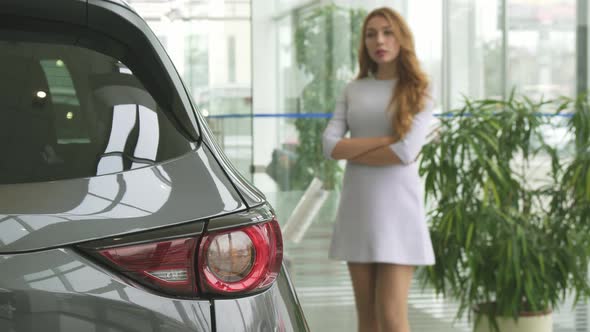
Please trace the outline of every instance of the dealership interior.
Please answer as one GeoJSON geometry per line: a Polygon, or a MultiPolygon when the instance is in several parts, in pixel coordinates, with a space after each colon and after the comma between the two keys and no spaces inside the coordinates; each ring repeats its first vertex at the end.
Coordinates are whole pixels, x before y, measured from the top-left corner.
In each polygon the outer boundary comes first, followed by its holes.
{"type": "MultiPolygon", "coordinates": [[[[305,170],[313,168],[314,158],[305,155],[301,147],[306,137],[321,141],[321,131],[331,114],[332,96],[339,94],[344,84],[355,78],[358,33],[364,15],[376,7],[389,6],[400,12],[412,28],[418,57],[431,82],[436,115],[462,106],[466,98],[505,98],[515,91],[533,100],[574,96],[588,89],[588,36],[589,7],[586,0],[254,0],[127,0],[129,4],[147,21],[168,53],[191,95],[223,150],[242,175],[263,192],[276,211],[283,232],[285,261],[312,331],[353,331],[356,323],[353,292],[346,264],[327,257],[339,199],[340,185],[328,186],[305,170]],[[314,95],[311,90],[323,92],[314,95]]],[[[471,331],[472,323],[467,314],[457,317],[459,305],[454,299],[441,296],[415,278],[409,294],[409,315],[412,331],[471,331]]],[[[556,332],[590,331],[590,306],[582,302],[573,307],[573,296],[566,296],[565,301],[553,311],[553,327],[556,332]]],[[[554,117],[556,125],[544,133],[546,139],[562,148],[567,157],[567,117],[554,117]]]]}

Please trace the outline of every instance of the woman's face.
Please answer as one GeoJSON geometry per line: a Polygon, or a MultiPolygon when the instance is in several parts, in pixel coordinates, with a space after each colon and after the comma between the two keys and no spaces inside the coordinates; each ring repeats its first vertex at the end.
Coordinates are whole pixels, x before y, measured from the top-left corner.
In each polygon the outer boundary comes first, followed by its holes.
{"type": "Polygon", "coordinates": [[[387,20],[381,15],[378,15],[373,17],[368,21],[365,33],[365,46],[367,49],[369,55],[373,61],[379,65],[393,62],[397,57],[400,50],[400,46],[394,34],[391,26],[387,20]]]}

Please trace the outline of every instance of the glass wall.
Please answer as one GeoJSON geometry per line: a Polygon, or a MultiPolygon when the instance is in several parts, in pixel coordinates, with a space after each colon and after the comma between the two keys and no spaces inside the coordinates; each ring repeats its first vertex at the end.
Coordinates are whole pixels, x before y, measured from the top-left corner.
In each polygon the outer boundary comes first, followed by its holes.
{"type": "Polygon", "coordinates": [[[476,98],[497,97],[503,97],[504,91],[503,33],[502,4],[500,0],[476,1],[452,0],[445,3],[443,11],[445,34],[443,34],[444,42],[443,56],[445,60],[443,64],[445,80],[445,89],[444,94],[445,108],[455,107],[463,103],[463,95],[476,98]]]}
{"type": "Polygon", "coordinates": [[[521,92],[534,98],[544,97],[551,98],[564,95],[572,96],[576,91],[576,0],[554,0],[538,1],[510,0],[506,7],[508,44],[507,65],[509,88],[515,87],[521,92]]]}
{"type": "Polygon", "coordinates": [[[534,99],[574,95],[576,80],[576,0],[537,1],[519,0],[492,0],[480,1],[448,0],[443,10],[444,26],[449,33],[443,36],[445,41],[443,50],[446,68],[444,72],[447,88],[445,95],[446,107],[454,107],[462,103],[463,95],[478,98],[506,96],[513,89],[534,99]]]}

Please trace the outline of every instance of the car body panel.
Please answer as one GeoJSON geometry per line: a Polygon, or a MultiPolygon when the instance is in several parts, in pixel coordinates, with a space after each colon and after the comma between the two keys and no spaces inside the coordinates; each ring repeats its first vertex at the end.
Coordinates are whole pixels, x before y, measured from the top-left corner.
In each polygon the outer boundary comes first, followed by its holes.
{"type": "Polygon", "coordinates": [[[216,232],[248,225],[266,222],[270,221],[275,218],[275,214],[269,204],[263,204],[241,212],[229,214],[224,216],[214,218],[210,220],[207,229],[208,232],[216,232]]]}
{"type": "Polygon", "coordinates": [[[75,243],[155,229],[218,216],[245,210],[245,205],[212,155],[204,148],[180,158],[154,166],[141,168],[119,173],[81,179],[12,185],[0,185],[0,253],[24,252],[63,246],[75,243]]]}
{"type": "Polygon", "coordinates": [[[169,298],[153,294],[137,287],[96,265],[72,249],[55,249],[41,252],[10,255],[0,255],[0,331],[32,332],[37,331],[59,331],[63,332],[90,331],[210,331],[212,327],[211,323],[210,300],[188,300],[169,298]]]}
{"type": "Polygon", "coordinates": [[[224,154],[211,134],[206,126],[202,132],[204,144],[216,158],[238,191],[249,208],[263,204],[265,201],[265,196],[256,188],[249,183],[235,168],[224,154]]]}
{"type": "Polygon", "coordinates": [[[258,295],[236,299],[218,300],[214,300],[215,324],[218,331],[230,332],[233,331],[276,331],[295,332],[310,331],[303,314],[301,307],[287,273],[285,268],[283,268],[274,286],[265,292],[258,295]]]}

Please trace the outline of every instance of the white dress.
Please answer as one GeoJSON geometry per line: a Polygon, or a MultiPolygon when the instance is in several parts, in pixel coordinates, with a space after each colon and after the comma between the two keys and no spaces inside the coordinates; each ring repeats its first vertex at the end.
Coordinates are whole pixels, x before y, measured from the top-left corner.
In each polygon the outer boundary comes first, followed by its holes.
{"type": "MultiPolygon", "coordinates": [[[[434,255],[425,215],[423,185],[418,173],[418,166],[415,160],[425,141],[433,120],[432,103],[428,102],[424,110],[415,115],[410,132],[400,141],[389,146],[402,162],[402,164],[383,166],[370,166],[351,162],[347,162],[338,212],[330,248],[330,258],[349,262],[370,263],[389,263],[405,265],[434,265],[434,255]]],[[[373,78],[367,78],[350,82],[338,101],[333,115],[323,135],[323,152],[328,159],[337,143],[350,130],[350,137],[373,137],[393,135],[393,130],[387,109],[396,80],[377,80],[373,78]]]]}

